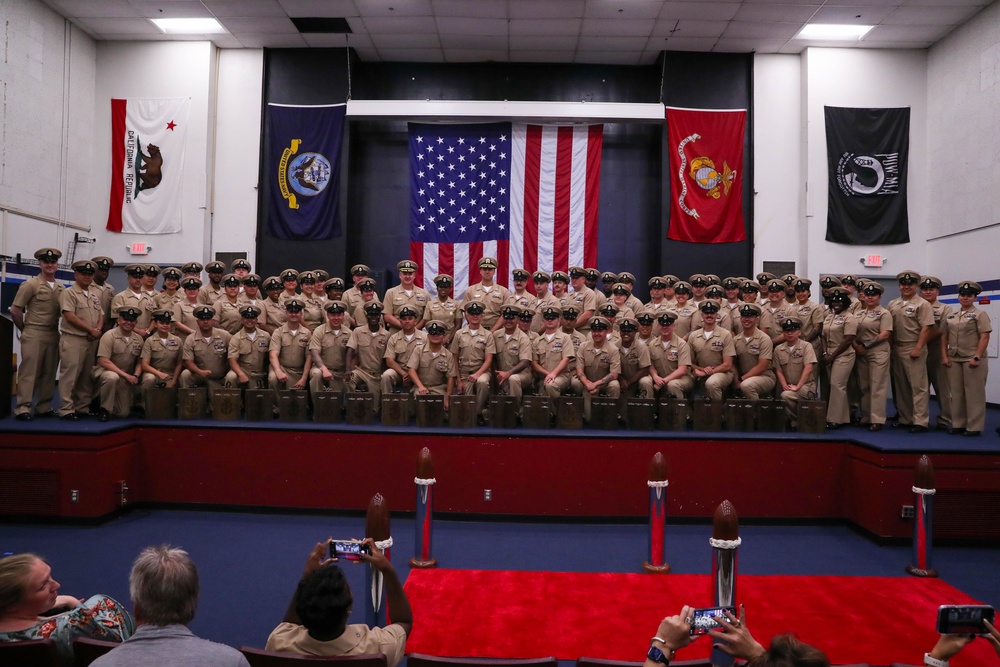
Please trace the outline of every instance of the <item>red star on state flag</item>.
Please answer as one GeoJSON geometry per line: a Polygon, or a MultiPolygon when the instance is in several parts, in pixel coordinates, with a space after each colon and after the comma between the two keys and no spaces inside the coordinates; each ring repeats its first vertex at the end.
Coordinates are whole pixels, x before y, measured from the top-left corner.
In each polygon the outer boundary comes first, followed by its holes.
{"type": "Polygon", "coordinates": [[[176,123],[175,123],[171,120],[167,125],[166,129],[173,131],[176,126],[176,123]]]}

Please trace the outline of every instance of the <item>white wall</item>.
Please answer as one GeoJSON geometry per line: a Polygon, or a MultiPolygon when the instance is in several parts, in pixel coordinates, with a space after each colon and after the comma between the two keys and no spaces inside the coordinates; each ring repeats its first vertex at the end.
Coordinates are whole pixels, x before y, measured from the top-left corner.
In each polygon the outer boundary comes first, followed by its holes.
{"type": "Polygon", "coordinates": [[[256,267],[256,231],[263,74],[263,49],[230,50],[220,50],[218,83],[213,204],[213,219],[211,229],[213,252],[247,252],[249,261],[256,267]]]}
{"type": "MultiPolygon", "coordinates": [[[[92,160],[94,112],[93,94],[96,63],[96,45],[92,39],[36,0],[3,3],[6,25],[0,40],[6,58],[0,60],[0,85],[4,103],[0,107],[0,205],[53,219],[86,226],[90,221],[87,208],[80,205],[94,185],[92,160]]],[[[19,253],[30,257],[38,247],[51,246],[67,251],[73,230],[6,212],[0,221],[0,254],[13,256],[19,253]]]]}
{"type": "Polygon", "coordinates": [[[131,242],[144,241],[154,248],[143,260],[164,266],[175,265],[192,260],[202,260],[209,255],[208,237],[209,223],[209,176],[212,172],[210,148],[214,139],[214,127],[211,122],[215,101],[216,48],[209,42],[100,42],[97,47],[96,118],[93,130],[95,183],[86,202],[98,243],[90,247],[93,253],[110,256],[118,263],[133,261],[126,248],[131,242]],[[190,97],[191,103],[184,170],[182,214],[182,231],[176,234],[148,235],[114,233],[105,230],[108,212],[111,162],[110,133],[110,99],[115,98],[137,98],[190,97]]]}
{"type": "Polygon", "coordinates": [[[912,50],[840,49],[808,48],[802,54],[803,80],[803,110],[805,126],[806,218],[803,232],[806,236],[806,258],[810,277],[815,282],[821,273],[860,273],[893,283],[899,270],[912,269],[922,272],[932,272],[936,267],[930,265],[926,241],[929,230],[928,209],[931,183],[927,158],[927,118],[926,51],[912,50]],[[828,200],[828,170],[825,129],[824,106],[863,107],[910,107],[910,138],[908,180],[909,243],[877,246],[849,246],[825,241],[828,200]],[[870,253],[882,254],[888,259],[883,269],[864,268],[859,259],[870,253]]]}
{"type": "Polygon", "coordinates": [[[796,55],[756,55],[753,62],[754,146],[754,273],[763,270],[763,261],[795,261],[798,275],[810,275],[805,249],[806,236],[803,222],[805,184],[801,92],[801,58],[796,55]]]}

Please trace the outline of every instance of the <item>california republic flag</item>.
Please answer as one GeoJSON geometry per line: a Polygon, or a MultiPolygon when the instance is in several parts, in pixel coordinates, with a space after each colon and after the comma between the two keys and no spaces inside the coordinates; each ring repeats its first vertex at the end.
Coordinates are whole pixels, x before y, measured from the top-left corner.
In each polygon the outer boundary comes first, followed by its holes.
{"type": "Polygon", "coordinates": [[[190,98],[166,98],[162,99],[112,99],[112,171],[107,229],[116,232],[155,234],[177,233],[181,230],[182,202],[182,181],[190,98]]]}

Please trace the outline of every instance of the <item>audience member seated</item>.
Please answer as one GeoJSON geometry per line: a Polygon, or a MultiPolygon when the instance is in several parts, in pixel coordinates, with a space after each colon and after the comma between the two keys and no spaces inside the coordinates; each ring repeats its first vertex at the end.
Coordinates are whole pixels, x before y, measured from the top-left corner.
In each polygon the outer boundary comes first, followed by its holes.
{"type": "Polygon", "coordinates": [[[72,643],[76,637],[90,637],[108,641],[120,642],[131,636],[134,630],[133,620],[121,604],[107,596],[95,595],[85,600],[58,594],[61,585],[51,577],[51,567],[35,554],[26,553],[0,558],[0,642],[11,642],[51,638],[54,642],[65,664],[73,663],[72,643]]]}
{"type": "Polygon", "coordinates": [[[124,643],[92,663],[92,667],[113,667],[186,665],[250,667],[245,658],[237,649],[196,637],[187,627],[194,617],[197,607],[200,587],[197,570],[186,551],[164,545],[145,549],[135,561],[129,579],[130,593],[138,628],[124,643]]]}
{"type": "Polygon", "coordinates": [[[370,549],[370,554],[361,553],[361,559],[383,575],[389,611],[394,622],[384,628],[370,628],[362,624],[346,625],[354,601],[344,574],[338,566],[332,564],[336,560],[327,557],[331,540],[316,544],[309,555],[303,574],[283,620],[269,636],[266,646],[266,650],[320,656],[343,656],[378,653],[386,654],[388,667],[395,667],[403,658],[406,639],[412,629],[412,614],[407,596],[391,563],[369,537],[364,541],[370,549]]]}
{"type": "MultiPolygon", "coordinates": [[[[746,624],[745,608],[741,604],[739,618],[726,611],[723,630],[710,630],[707,635],[717,644],[720,650],[735,657],[747,660],[747,667],[830,667],[830,662],[824,653],[817,648],[802,642],[790,634],[778,635],[772,638],[770,646],[766,649],[753,638],[746,624]]],[[[684,606],[678,615],[665,617],[660,623],[655,635],[651,640],[644,667],[657,667],[668,664],[678,650],[690,644],[702,635],[691,636],[693,607],[684,606]]]]}

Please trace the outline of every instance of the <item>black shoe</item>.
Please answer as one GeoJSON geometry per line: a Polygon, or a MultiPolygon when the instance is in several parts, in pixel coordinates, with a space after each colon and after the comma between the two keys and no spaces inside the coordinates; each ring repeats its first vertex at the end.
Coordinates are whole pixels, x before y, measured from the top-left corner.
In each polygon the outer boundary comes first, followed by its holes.
{"type": "Polygon", "coordinates": [[[968,430],[963,433],[964,438],[965,437],[978,437],[981,435],[981,431],[968,431],[968,430]]]}
{"type": "Polygon", "coordinates": [[[844,425],[839,423],[827,422],[825,426],[827,430],[835,430],[839,429],[844,425]]]}
{"type": "Polygon", "coordinates": [[[883,428],[883,424],[875,423],[869,425],[868,430],[872,432],[874,432],[881,431],[883,428]]]}
{"type": "Polygon", "coordinates": [[[111,415],[109,411],[103,408],[98,411],[98,421],[104,423],[110,421],[111,415]]]}
{"type": "Polygon", "coordinates": [[[78,413],[68,413],[68,414],[61,416],[60,419],[67,421],[79,421],[84,418],[78,413]]]}
{"type": "Polygon", "coordinates": [[[909,428],[914,425],[906,423],[899,422],[897,417],[897,420],[888,422],[892,428],[909,428]]]}
{"type": "Polygon", "coordinates": [[[924,433],[928,432],[928,426],[914,425],[909,429],[909,433],[913,434],[924,433]]]}
{"type": "Polygon", "coordinates": [[[56,410],[47,410],[49,411],[35,413],[35,418],[53,418],[57,416],[56,410]]]}
{"type": "Polygon", "coordinates": [[[963,428],[952,428],[948,431],[950,435],[964,435],[967,429],[963,428]]]}
{"type": "Polygon", "coordinates": [[[29,411],[24,413],[20,413],[15,415],[15,419],[19,421],[31,421],[35,418],[33,416],[29,411]]]}
{"type": "Polygon", "coordinates": [[[950,426],[939,421],[935,424],[934,429],[937,430],[948,431],[950,430],[950,426]]]}

